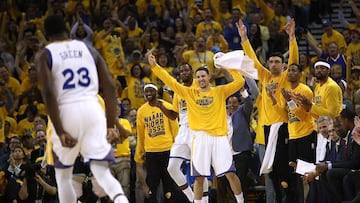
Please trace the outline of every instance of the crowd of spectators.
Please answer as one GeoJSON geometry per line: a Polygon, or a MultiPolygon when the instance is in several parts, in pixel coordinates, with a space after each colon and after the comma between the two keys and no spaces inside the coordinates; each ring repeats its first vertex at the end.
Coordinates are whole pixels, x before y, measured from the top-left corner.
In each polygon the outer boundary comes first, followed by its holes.
{"type": "MultiPolygon", "coordinates": [[[[283,0],[249,0],[245,1],[229,0],[67,0],[2,0],[0,6],[0,186],[3,178],[7,183],[5,188],[0,187],[0,196],[7,201],[32,201],[41,199],[45,202],[56,201],[56,188],[53,169],[49,166],[45,166],[42,158],[44,154],[46,141],[47,112],[44,106],[40,91],[34,59],[35,53],[48,44],[43,28],[43,22],[46,17],[53,14],[63,16],[66,21],[71,38],[84,41],[88,46],[94,46],[103,56],[113,77],[116,86],[122,118],[128,119],[132,131],[129,137],[129,146],[133,154],[136,147],[136,110],[147,101],[144,98],[144,85],[151,82],[159,88],[158,96],[167,101],[172,102],[172,91],[152,73],[144,57],[147,50],[152,50],[161,66],[179,80],[178,66],[185,63],[191,65],[195,70],[206,65],[212,75],[213,85],[219,85],[227,83],[224,74],[214,66],[213,55],[218,52],[226,52],[242,49],[241,41],[236,24],[241,18],[248,29],[248,38],[260,62],[266,66],[270,53],[279,52],[286,56],[288,52],[288,36],[283,29],[290,18],[294,18],[297,26],[297,41],[306,41],[317,55],[313,56],[308,53],[299,53],[299,64],[303,70],[301,81],[312,88],[315,82],[313,63],[319,58],[325,59],[331,66],[330,77],[339,84],[343,91],[344,108],[360,114],[360,11],[353,0],[341,0],[338,16],[343,28],[337,31],[333,26],[330,17],[335,10],[327,0],[312,1],[308,0],[287,1],[283,0]],[[310,24],[318,24],[324,28],[321,42],[316,41],[308,28],[310,24]],[[342,14],[344,5],[350,5],[354,19],[351,24],[342,14]]],[[[130,185],[135,188],[135,178],[132,176],[130,185]]]]}

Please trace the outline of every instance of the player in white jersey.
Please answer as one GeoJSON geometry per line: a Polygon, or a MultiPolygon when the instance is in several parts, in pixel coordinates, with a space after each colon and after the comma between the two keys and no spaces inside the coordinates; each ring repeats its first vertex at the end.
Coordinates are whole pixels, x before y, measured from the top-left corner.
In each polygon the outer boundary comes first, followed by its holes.
{"type": "Polygon", "coordinates": [[[111,174],[109,167],[109,161],[114,161],[113,152],[111,146],[107,141],[107,137],[114,137],[114,132],[113,127],[115,123],[115,111],[117,102],[116,99],[115,88],[103,58],[100,55],[95,49],[87,47],[83,42],[69,39],[65,24],[64,19],[58,16],[49,16],[45,21],[44,26],[47,36],[51,43],[36,54],[35,62],[39,79],[42,89],[42,94],[53,128],[52,142],[53,146],[54,164],[59,197],[60,203],[72,203],[77,202],[75,192],[72,186],[72,173],[75,160],[79,153],[83,156],[85,162],[89,162],[91,171],[100,185],[111,199],[116,203],[128,203],[120,184],[111,174]],[[106,117],[96,95],[99,93],[99,88],[101,88],[105,101],[106,111],[106,117]]]}

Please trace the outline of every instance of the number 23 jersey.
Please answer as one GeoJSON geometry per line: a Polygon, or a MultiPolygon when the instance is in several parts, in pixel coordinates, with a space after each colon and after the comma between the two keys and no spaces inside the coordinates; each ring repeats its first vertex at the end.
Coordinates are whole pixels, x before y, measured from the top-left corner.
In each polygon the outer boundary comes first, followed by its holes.
{"type": "Polygon", "coordinates": [[[51,73],[53,78],[54,86],[53,88],[58,99],[58,103],[60,104],[77,101],[81,101],[91,99],[97,99],[96,95],[97,95],[99,87],[97,67],[93,56],[89,49],[82,41],[74,40],[67,40],[63,41],[54,42],[46,46],[46,50],[49,52],[51,73]]]}

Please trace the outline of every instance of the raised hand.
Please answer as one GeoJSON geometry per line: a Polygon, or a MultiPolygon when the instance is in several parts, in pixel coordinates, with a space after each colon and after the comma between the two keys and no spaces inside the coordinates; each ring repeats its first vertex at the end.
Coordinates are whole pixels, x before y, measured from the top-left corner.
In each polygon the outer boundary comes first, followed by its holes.
{"type": "Polygon", "coordinates": [[[244,41],[247,39],[247,29],[242,20],[240,18],[239,20],[236,24],[237,28],[238,28],[238,32],[243,42],[244,41]]]}
{"type": "Polygon", "coordinates": [[[283,88],[282,87],[281,92],[286,101],[290,101],[292,96],[291,92],[286,90],[283,88]]]}
{"type": "Polygon", "coordinates": [[[294,18],[291,18],[289,22],[284,26],[284,28],[287,34],[288,34],[290,38],[291,40],[294,36],[295,38],[295,22],[294,18]]]}
{"type": "Polygon", "coordinates": [[[145,56],[148,60],[149,65],[150,63],[150,67],[152,67],[156,66],[157,63],[156,60],[155,56],[152,54],[152,50],[148,50],[146,54],[145,55],[145,56]]]}

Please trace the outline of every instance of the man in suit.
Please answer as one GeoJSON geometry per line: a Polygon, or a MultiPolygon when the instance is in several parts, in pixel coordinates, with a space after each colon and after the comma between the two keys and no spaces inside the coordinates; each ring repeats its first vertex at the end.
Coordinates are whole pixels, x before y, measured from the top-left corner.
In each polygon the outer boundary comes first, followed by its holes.
{"type": "MultiPolygon", "coordinates": [[[[335,161],[323,162],[316,165],[316,171],[322,175],[322,179],[328,187],[329,193],[333,197],[328,199],[334,202],[339,202],[343,201],[344,197],[343,189],[342,185],[343,179],[352,169],[360,169],[360,144],[352,141],[351,140],[352,144],[348,143],[348,146],[351,146],[351,153],[343,160],[339,161],[335,161]]],[[[339,118],[334,119],[334,126],[336,131],[340,136],[345,134],[346,130],[339,118]]],[[[355,132],[354,130],[352,135],[354,136],[355,132]]]]}

